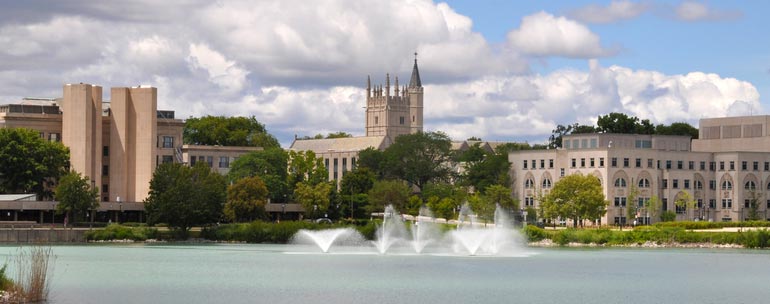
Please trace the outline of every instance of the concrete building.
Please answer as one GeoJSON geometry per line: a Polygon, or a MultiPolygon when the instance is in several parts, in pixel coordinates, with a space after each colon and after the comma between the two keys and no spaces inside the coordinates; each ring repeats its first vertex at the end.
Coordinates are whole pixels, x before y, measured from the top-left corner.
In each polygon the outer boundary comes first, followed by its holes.
{"type": "Polygon", "coordinates": [[[356,160],[360,151],[370,147],[383,150],[392,144],[397,136],[415,133],[423,131],[423,91],[417,63],[417,59],[415,59],[410,81],[407,86],[400,87],[397,76],[392,90],[390,83],[390,74],[386,75],[386,86],[378,85],[373,87],[368,76],[367,80],[365,136],[359,137],[328,139],[311,139],[307,140],[295,139],[289,149],[296,151],[313,151],[318,157],[322,157],[329,172],[329,180],[335,180],[339,184],[344,174],[354,169],[356,160]]]}
{"type": "MultiPolygon", "coordinates": [[[[102,88],[94,84],[64,84],[62,98],[51,99],[27,98],[16,104],[0,105],[0,128],[27,128],[39,131],[42,138],[53,141],[60,141],[69,148],[71,168],[89,178],[101,191],[101,205],[92,216],[99,221],[142,221],[143,201],[148,195],[150,182],[155,169],[159,164],[171,162],[193,164],[203,160],[219,173],[226,174],[232,162],[245,153],[261,150],[261,147],[231,147],[188,145],[182,145],[184,121],[174,117],[174,111],[157,110],[157,89],[149,86],[110,88],[110,101],[102,101],[102,88]]],[[[52,212],[56,203],[50,202],[36,205],[37,209],[29,207],[30,203],[10,201],[0,203],[0,221],[6,220],[53,221],[55,217],[52,212]]]]}
{"type": "Polygon", "coordinates": [[[653,197],[660,199],[662,211],[675,211],[679,220],[740,221],[755,215],[762,219],[769,219],[770,195],[766,194],[770,188],[770,135],[768,131],[769,116],[754,116],[705,119],[700,121],[699,139],[692,140],[686,136],[633,135],[619,134],[580,134],[564,136],[561,149],[519,151],[511,152],[508,157],[512,164],[513,190],[514,196],[522,202],[522,206],[538,208],[540,203],[539,198],[547,193],[560,178],[570,174],[594,175],[601,181],[605,196],[609,202],[608,211],[596,224],[639,223],[657,222],[659,218],[650,215],[650,211],[643,208],[645,202],[653,197]],[[697,202],[695,208],[687,208],[674,203],[687,194],[697,202]],[[631,203],[641,208],[635,218],[627,218],[626,209],[631,203]],[[628,201],[628,194],[633,185],[639,192],[635,202],[628,201]]]}

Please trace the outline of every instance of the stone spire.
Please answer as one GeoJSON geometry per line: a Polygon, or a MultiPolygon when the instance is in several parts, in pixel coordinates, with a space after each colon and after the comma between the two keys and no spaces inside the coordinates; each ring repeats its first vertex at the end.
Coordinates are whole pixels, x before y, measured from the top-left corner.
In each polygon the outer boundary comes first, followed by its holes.
{"type": "Polygon", "coordinates": [[[369,74],[367,77],[367,97],[371,97],[371,82],[369,74]]]}
{"type": "Polygon", "coordinates": [[[414,88],[421,87],[421,83],[417,62],[417,54],[415,51],[415,59],[413,69],[409,86],[410,88],[414,88]]]}

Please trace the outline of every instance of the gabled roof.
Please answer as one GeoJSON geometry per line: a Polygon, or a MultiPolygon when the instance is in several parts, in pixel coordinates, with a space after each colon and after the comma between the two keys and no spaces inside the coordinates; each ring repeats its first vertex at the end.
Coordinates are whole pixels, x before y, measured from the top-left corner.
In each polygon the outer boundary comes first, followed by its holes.
{"type": "Polygon", "coordinates": [[[297,151],[312,151],[316,153],[322,153],[334,151],[336,152],[351,151],[360,151],[370,147],[380,150],[387,148],[391,143],[388,137],[384,136],[370,136],[366,137],[354,137],[342,138],[320,139],[294,140],[289,149],[297,151]]]}

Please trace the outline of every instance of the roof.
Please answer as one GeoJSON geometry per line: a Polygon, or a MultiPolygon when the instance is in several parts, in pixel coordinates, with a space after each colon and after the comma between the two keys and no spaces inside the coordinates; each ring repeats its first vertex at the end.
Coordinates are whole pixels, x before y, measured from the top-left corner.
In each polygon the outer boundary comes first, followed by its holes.
{"type": "Polygon", "coordinates": [[[297,151],[312,151],[316,153],[322,153],[332,151],[340,152],[347,151],[360,151],[370,147],[382,150],[391,144],[387,136],[366,136],[364,137],[330,138],[331,139],[312,139],[302,140],[296,139],[294,141],[289,149],[297,151]]]}
{"type": "Polygon", "coordinates": [[[411,88],[422,87],[417,63],[417,59],[415,57],[415,60],[412,73],[409,87],[411,88]]]}
{"type": "Polygon", "coordinates": [[[0,201],[35,201],[36,199],[36,194],[0,194],[0,201]]]}

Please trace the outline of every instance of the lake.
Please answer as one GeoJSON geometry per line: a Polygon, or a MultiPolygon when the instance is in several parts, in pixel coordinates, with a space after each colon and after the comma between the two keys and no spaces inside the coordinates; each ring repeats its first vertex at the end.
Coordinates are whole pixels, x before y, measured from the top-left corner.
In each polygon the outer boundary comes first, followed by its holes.
{"type": "MultiPolygon", "coordinates": [[[[503,257],[467,257],[432,255],[383,255],[359,252],[320,254],[313,248],[297,245],[214,244],[195,245],[132,244],[115,245],[53,246],[56,258],[50,297],[52,303],[393,303],[729,303],[764,303],[770,299],[770,251],[722,249],[628,249],[608,248],[586,249],[556,248],[527,248],[520,255],[503,257]]],[[[0,256],[7,260],[19,247],[0,246],[0,256]]]]}

